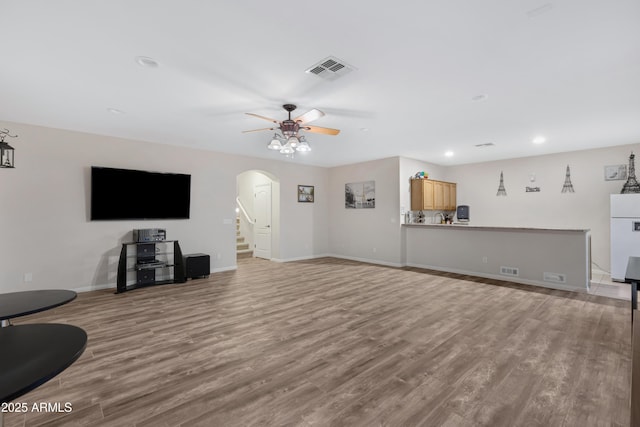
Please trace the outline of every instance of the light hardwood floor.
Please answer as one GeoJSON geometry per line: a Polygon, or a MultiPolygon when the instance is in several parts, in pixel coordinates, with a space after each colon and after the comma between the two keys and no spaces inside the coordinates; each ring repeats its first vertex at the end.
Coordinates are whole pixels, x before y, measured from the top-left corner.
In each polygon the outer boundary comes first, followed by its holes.
{"type": "Polygon", "coordinates": [[[280,264],[257,259],[240,259],[236,270],[181,284],[151,287],[114,296],[112,289],[81,294],[75,301],[51,311],[18,319],[14,324],[42,322],[70,323],[86,329],[90,340],[82,357],[61,375],[21,398],[19,402],[71,402],[74,410],[67,414],[44,413],[6,414],[5,426],[290,426],[414,426],[629,426],[630,310],[627,301],[414,269],[398,269],[329,258],[280,264]]]}

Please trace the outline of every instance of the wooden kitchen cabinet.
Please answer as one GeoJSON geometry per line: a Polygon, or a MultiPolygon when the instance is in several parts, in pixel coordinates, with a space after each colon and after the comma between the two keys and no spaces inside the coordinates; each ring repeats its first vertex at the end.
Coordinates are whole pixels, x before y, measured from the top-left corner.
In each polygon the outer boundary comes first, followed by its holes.
{"type": "Polygon", "coordinates": [[[411,211],[428,210],[434,210],[434,181],[425,179],[416,179],[411,181],[411,211]]]}
{"type": "Polygon", "coordinates": [[[450,211],[456,209],[456,184],[447,182],[425,179],[415,179],[411,181],[411,211],[422,210],[439,210],[450,211]]]}
{"type": "Polygon", "coordinates": [[[434,181],[434,210],[445,210],[448,205],[448,198],[449,192],[447,183],[439,181],[434,181]]]}
{"type": "Polygon", "coordinates": [[[447,210],[456,210],[457,206],[456,191],[457,193],[457,184],[455,183],[449,183],[450,190],[449,195],[449,209],[447,210]]]}

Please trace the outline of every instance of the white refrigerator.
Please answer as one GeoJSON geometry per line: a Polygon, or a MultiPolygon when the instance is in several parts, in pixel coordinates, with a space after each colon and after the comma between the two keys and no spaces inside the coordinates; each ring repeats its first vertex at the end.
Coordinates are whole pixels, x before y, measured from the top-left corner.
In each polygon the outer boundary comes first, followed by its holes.
{"type": "Polygon", "coordinates": [[[636,256],[640,257],[640,194],[612,194],[610,200],[610,251],[611,279],[615,281],[620,281],[624,282],[628,257],[632,256],[636,256]]]}

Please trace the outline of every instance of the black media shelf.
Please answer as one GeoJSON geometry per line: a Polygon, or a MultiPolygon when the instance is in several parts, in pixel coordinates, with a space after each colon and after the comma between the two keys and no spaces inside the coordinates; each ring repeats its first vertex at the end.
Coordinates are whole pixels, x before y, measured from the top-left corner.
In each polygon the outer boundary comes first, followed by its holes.
{"type": "Polygon", "coordinates": [[[119,259],[117,278],[117,286],[116,293],[121,293],[131,290],[143,287],[175,283],[182,283],[186,282],[185,271],[183,257],[179,244],[177,240],[162,240],[164,241],[144,242],[127,242],[123,243],[119,259]],[[156,271],[161,269],[172,269],[171,279],[161,280],[156,280],[156,271]],[[135,272],[137,282],[127,285],[127,272],[135,272]],[[165,245],[173,247],[173,252],[158,252],[157,245],[165,245]],[[173,263],[157,259],[156,256],[173,257],[173,263]],[[132,267],[127,265],[127,259],[135,260],[135,264],[132,267]],[[129,248],[133,248],[134,254],[129,256],[129,248]]]}

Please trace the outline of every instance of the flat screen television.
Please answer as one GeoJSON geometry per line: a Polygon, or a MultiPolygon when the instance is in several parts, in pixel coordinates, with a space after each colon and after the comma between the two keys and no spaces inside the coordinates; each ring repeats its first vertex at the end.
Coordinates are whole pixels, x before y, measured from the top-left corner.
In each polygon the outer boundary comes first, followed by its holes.
{"type": "Polygon", "coordinates": [[[188,219],[190,215],[190,190],[191,176],[187,174],[165,173],[91,166],[91,220],[115,220],[188,219]]]}

